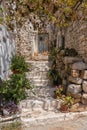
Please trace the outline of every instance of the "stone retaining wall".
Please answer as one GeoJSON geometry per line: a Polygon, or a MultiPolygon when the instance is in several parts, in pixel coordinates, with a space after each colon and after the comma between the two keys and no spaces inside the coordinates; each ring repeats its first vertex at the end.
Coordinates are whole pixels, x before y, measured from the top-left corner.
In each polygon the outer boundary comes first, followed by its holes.
{"type": "Polygon", "coordinates": [[[65,46],[69,48],[75,48],[78,52],[85,60],[86,62],[87,60],[86,56],[87,58],[87,22],[85,21],[80,21],[82,22],[78,21],[75,21],[77,22],[72,22],[74,23],[70,25],[67,29],[65,33],[65,46]]]}

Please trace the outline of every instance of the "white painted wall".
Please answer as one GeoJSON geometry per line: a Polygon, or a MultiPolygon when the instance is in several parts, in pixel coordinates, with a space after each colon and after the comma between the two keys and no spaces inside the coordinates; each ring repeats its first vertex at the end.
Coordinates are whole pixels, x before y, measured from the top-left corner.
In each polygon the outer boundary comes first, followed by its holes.
{"type": "Polygon", "coordinates": [[[12,56],[13,55],[15,54],[15,43],[10,34],[10,32],[9,34],[5,26],[1,25],[0,26],[0,78],[3,80],[7,79],[10,71],[9,70],[10,65],[12,56]]]}

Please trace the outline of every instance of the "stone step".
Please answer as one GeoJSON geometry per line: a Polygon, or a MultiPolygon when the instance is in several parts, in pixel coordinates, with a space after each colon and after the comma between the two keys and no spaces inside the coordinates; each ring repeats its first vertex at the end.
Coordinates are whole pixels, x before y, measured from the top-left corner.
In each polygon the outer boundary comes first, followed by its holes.
{"type": "Polygon", "coordinates": [[[42,86],[38,86],[36,87],[35,87],[31,90],[27,90],[28,95],[28,99],[31,99],[32,97],[36,98],[36,97],[40,98],[44,97],[45,98],[50,97],[54,97],[54,92],[56,88],[54,87],[48,86],[46,87],[42,86]]]}
{"type": "Polygon", "coordinates": [[[41,74],[43,75],[35,75],[31,74],[27,76],[27,78],[32,79],[32,78],[35,79],[43,79],[41,78],[46,79],[47,79],[48,75],[47,77],[47,73],[46,75],[41,74]]]}
{"type": "Polygon", "coordinates": [[[27,78],[31,81],[33,85],[38,86],[47,86],[49,84],[49,80],[47,74],[48,76],[48,72],[50,68],[49,63],[48,61],[30,61],[27,63],[30,63],[32,67],[31,66],[31,71],[26,73],[27,78]]]}
{"type": "Polygon", "coordinates": [[[28,64],[34,64],[32,65],[41,64],[39,65],[43,64],[46,65],[44,64],[50,65],[49,61],[48,60],[46,61],[42,60],[38,61],[40,60],[35,61],[37,60],[28,61],[30,60],[26,61],[28,64]]]}
{"type": "Polygon", "coordinates": [[[20,107],[22,111],[21,112],[21,116],[23,117],[27,117],[25,116],[30,117],[32,117],[30,116],[36,113],[40,114],[39,113],[41,114],[42,112],[42,114],[48,112],[52,112],[50,111],[54,112],[58,112],[60,107],[60,105],[62,101],[61,100],[57,100],[52,98],[46,99],[42,98],[44,99],[35,99],[31,100],[33,99],[29,100],[25,100],[20,103],[20,107]]]}
{"type": "Polygon", "coordinates": [[[40,87],[38,86],[44,86],[42,87],[47,86],[49,85],[49,80],[44,80],[40,79],[36,80],[32,79],[30,80],[32,85],[38,87],[36,86],[40,87]]]}
{"type": "Polygon", "coordinates": [[[29,76],[26,78],[30,79],[39,80],[37,79],[42,80],[47,80],[49,78],[46,76],[29,76]]]}
{"type": "Polygon", "coordinates": [[[59,100],[60,99],[55,99],[53,98],[54,94],[55,88],[51,87],[47,86],[49,87],[44,87],[40,86],[42,87],[38,86],[40,87],[36,87],[31,90],[29,90],[27,91],[28,95],[28,96],[27,100],[24,100],[20,102],[20,107],[22,111],[22,117],[30,117],[36,113],[42,114],[48,112],[58,112],[60,107],[60,105],[62,101],[61,99],[59,100]]]}
{"type": "MultiPolygon", "coordinates": [[[[44,83],[42,84],[48,83],[49,80],[47,79],[48,80],[44,79],[32,79],[31,82],[35,83],[33,84],[38,84],[36,83],[41,84],[44,83]]],[[[41,86],[41,85],[40,84],[40,86],[41,86]]]]}

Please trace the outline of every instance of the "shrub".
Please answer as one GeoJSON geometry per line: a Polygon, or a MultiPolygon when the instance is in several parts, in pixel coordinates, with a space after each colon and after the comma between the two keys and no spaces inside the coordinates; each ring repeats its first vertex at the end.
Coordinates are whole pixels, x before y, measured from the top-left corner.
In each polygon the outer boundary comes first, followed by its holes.
{"type": "Polygon", "coordinates": [[[13,57],[11,61],[11,70],[15,73],[22,73],[27,72],[29,67],[27,63],[26,63],[24,58],[25,57],[16,55],[14,56],[13,57]]]}
{"type": "Polygon", "coordinates": [[[62,84],[62,73],[65,67],[64,63],[63,62],[63,50],[62,52],[61,48],[52,48],[54,49],[50,50],[49,58],[52,64],[51,68],[48,73],[48,77],[53,81],[53,85],[58,85],[62,84]]]}
{"type": "Polygon", "coordinates": [[[14,101],[16,104],[20,101],[26,98],[27,96],[26,89],[28,89],[32,88],[30,83],[28,79],[26,78],[25,74],[13,74],[9,80],[8,81],[4,81],[2,86],[0,88],[0,94],[4,95],[3,96],[3,100],[8,101],[14,101]]]}
{"type": "Polygon", "coordinates": [[[57,70],[52,68],[52,69],[49,70],[48,75],[49,79],[53,82],[53,85],[57,85],[62,83],[62,81],[60,80],[62,80],[57,70]]]}

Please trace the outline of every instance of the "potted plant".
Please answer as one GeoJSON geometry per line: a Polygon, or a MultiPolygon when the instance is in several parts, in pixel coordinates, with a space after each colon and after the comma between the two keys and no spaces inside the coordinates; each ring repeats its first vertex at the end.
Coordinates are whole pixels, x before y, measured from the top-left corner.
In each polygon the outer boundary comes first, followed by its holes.
{"type": "Polygon", "coordinates": [[[70,108],[74,103],[74,98],[73,98],[70,96],[65,96],[65,98],[63,98],[63,103],[61,104],[60,111],[63,112],[69,112],[70,108]]]}

